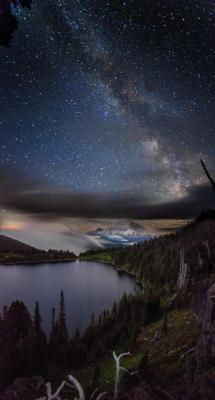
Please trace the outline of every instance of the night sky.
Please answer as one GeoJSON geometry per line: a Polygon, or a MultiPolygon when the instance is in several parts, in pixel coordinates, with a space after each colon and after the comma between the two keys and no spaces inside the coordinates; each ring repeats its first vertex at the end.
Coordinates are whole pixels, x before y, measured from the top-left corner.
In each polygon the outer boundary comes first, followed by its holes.
{"type": "Polygon", "coordinates": [[[12,210],[33,215],[92,217],[172,218],[193,217],[192,204],[195,210],[211,205],[211,193],[199,161],[202,157],[212,174],[215,169],[215,118],[215,5],[214,1],[198,0],[147,0],[135,1],[33,0],[31,10],[15,9],[19,24],[10,48],[0,47],[0,116],[2,181],[7,189],[1,192],[1,202],[4,210],[12,210]],[[88,193],[91,206],[84,207],[88,201],[88,193]],[[123,203],[123,212],[118,211],[123,203]],[[48,212],[50,202],[52,210],[48,212]],[[188,202],[189,208],[183,207],[188,202]],[[159,214],[160,205],[163,211],[159,214]]]}

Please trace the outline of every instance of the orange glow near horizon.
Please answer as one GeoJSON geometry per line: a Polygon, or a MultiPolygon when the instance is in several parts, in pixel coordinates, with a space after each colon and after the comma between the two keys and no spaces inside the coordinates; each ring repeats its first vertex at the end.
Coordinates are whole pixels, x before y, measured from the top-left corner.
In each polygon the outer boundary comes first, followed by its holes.
{"type": "Polygon", "coordinates": [[[20,222],[11,222],[7,221],[9,222],[4,222],[1,227],[2,230],[16,231],[23,230],[25,226],[26,225],[20,222]]]}

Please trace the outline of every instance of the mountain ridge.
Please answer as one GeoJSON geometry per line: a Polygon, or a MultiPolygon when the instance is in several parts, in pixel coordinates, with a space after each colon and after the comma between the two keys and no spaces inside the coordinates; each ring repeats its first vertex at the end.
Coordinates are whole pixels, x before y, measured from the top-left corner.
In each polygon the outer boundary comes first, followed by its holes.
{"type": "Polygon", "coordinates": [[[0,253],[4,251],[7,252],[11,252],[15,250],[17,253],[25,251],[23,250],[30,251],[41,252],[43,251],[39,249],[23,242],[19,240],[12,238],[6,235],[0,234],[0,253]]]}
{"type": "Polygon", "coordinates": [[[124,220],[119,220],[110,225],[106,228],[102,228],[100,227],[95,230],[87,233],[88,235],[96,237],[107,247],[108,246],[132,245],[138,242],[143,242],[157,236],[158,235],[147,233],[144,228],[144,227],[135,221],[128,219],[122,219],[124,220]]]}
{"type": "Polygon", "coordinates": [[[76,256],[72,252],[66,251],[59,251],[50,249],[49,251],[42,250],[10,237],[2,234],[0,234],[0,262],[4,264],[11,264],[31,262],[41,262],[62,260],[69,259],[76,259],[76,256]]]}

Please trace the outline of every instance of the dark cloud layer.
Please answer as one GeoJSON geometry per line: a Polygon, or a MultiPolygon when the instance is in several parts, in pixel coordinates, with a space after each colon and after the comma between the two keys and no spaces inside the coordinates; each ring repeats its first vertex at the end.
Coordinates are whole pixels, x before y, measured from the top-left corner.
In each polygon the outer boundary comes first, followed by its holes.
{"type": "Polygon", "coordinates": [[[45,219],[54,219],[64,217],[115,218],[122,218],[126,217],[140,219],[171,219],[192,218],[199,214],[202,209],[213,208],[215,205],[215,193],[210,184],[203,184],[194,186],[189,189],[185,197],[168,202],[150,204],[147,198],[141,195],[132,196],[128,193],[121,193],[117,194],[111,193],[81,193],[62,190],[61,191],[51,188],[44,190],[38,183],[34,185],[25,181],[20,177],[16,178],[4,172],[1,176],[0,201],[1,205],[7,209],[16,210],[26,214],[30,214],[35,217],[45,219]]]}

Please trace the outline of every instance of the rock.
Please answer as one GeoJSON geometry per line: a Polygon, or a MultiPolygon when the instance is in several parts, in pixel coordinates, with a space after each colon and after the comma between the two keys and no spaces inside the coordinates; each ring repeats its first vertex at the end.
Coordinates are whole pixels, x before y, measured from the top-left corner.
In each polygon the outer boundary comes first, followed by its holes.
{"type": "Polygon", "coordinates": [[[213,324],[214,326],[215,318],[215,284],[211,285],[213,286],[210,286],[207,292],[207,298],[206,311],[204,319],[203,318],[205,328],[207,329],[208,326],[209,330],[213,324]]]}
{"type": "Polygon", "coordinates": [[[203,314],[201,318],[202,326],[202,333],[200,339],[199,344],[201,351],[205,354],[208,363],[214,363],[215,359],[215,284],[214,284],[209,287],[209,288],[207,292],[207,298],[205,311],[204,316],[203,314]]]}
{"type": "Polygon", "coordinates": [[[118,400],[175,400],[175,398],[174,398],[167,393],[158,388],[153,388],[149,387],[146,383],[142,382],[142,383],[135,387],[131,392],[122,394],[119,398],[118,400]]]}
{"type": "Polygon", "coordinates": [[[161,337],[161,333],[160,330],[157,330],[155,333],[153,338],[152,341],[154,343],[159,341],[161,337]]]}
{"type": "Polygon", "coordinates": [[[194,288],[193,292],[193,296],[191,306],[192,310],[201,322],[202,328],[202,332],[200,336],[199,342],[197,346],[197,352],[205,365],[202,366],[205,367],[215,361],[215,284],[214,280],[208,279],[197,283],[194,288]]]}
{"type": "Polygon", "coordinates": [[[215,372],[206,372],[199,375],[196,380],[192,390],[188,395],[186,395],[183,388],[176,393],[172,393],[170,394],[165,392],[158,388],[149,388],[146,386],[142,385],[134,389],[129,400],[215,400],[215,372]]]}
{"type": "Polygon", "coordinates": [[[201,351],[205,353],[207,360],[208,363],[214,363],[215,361],[215,284],[214,284],[208,289],[207,294],[207,301],[206,305],[205,314],[202,319],[202,332],[199,343],[201,351]]]}
{"type": "Polygon", "coordinates": [[[40,376],[33,376],[35,377],[27,378],[25,377],[16,379],[14,382],[4,393],[0,394],[0,400],[34,400],[41,397],[41,396],[45,396],[46,391],[45,388],[45,380],[40,376]]]}
{"type": "Polygon", "coordinates": [[[204,319],[207,305],[207,293],[210,287],[215,283],[214,280],[208,279],[204,280],[196,283],[193,287],[193,294],[191,304],[191,308],[193,312],[199,319],[202,324],[204,319]]]}
{"type": "Polygon", "coordinates": [[[215,374],[210,372],[209,372],[199,375],[196,381],[194,390],[193,390],[187,398],[187,400],[214,400],[215,398],[215,374]]]}

